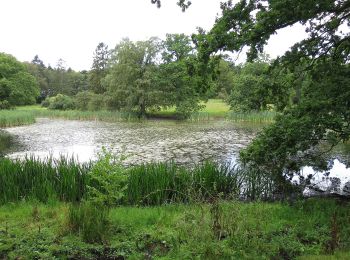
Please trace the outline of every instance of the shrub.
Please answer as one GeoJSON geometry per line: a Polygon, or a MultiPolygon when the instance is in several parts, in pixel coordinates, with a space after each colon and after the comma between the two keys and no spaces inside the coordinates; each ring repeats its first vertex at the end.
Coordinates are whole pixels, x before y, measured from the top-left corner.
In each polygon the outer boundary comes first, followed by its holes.
{"type": "Polygon", "coordinates": [[[75,101],[76,107],[77,109],[82,110],[96,111],[104,109],[106,107],[105,102],[106,104],[104,95],[97,94],[87,91],[82,91],[84,92],[79,92],[75,97],[75,101]]]}
{"type": "Polygon", "coordinates": [[[123,198],[124,198],[127,187],[127,181],[128,177],[124,168],[121,164],[121,159],[116,158],[112,154],[107,152],[105,150],[99,155],[99,159],[94,165],[89,173],[88,195],[88,199],[95,202],[100,203],[106,206],[113,206],[120,203],[123,198]]]}
{"type": "Polygon", "coordinates": [[[51,97],[46,98],[42,103],[42,106],[47,107],[50,109],[61,110],[70,110],[75,108],[74,100],[70,97],[65,95],[59,94],[57,96],[51,97]]]}
{"type": "Polygon", "coordinates": [[[4,101],[0,101],[0,110],[6,110],[11,109],[11,105],[10,104],[7,100],[2,100],[4,101]]]}
{"type": "Polygon", "coordinates": [[[93,93],[88,91],[84,91],[77,93],[75,97],[76,108],[80,110],[88,110],[88,105],[92,97],[93,93]]]}
{"type": "Polygon", "coordinates": [[[93,94],[88,104],[88,110],[93,111],[101,110],[105,108],[105,105],[104,96],[97,94],[93,94]]]}

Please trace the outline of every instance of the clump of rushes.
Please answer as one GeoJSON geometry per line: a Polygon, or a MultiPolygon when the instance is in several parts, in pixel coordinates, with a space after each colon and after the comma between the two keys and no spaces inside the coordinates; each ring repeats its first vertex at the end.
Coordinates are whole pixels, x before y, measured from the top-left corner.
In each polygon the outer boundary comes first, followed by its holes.
{"type": "Polygon", "coordinates": [[[74,160],[63,157],[58,160],[49,159],[41,160],[31,157],[20,160],[0,159],[0,204],[25,200],[37,200],[43,202],[54,200],[69,202],[79,202],[83,199],[100,203],[109,207],[117,205],[159,205],[169,203],[200,201],[207,201],[219,196],[224,199],[243,198],[252,200],[261,199],[269,199],[275,192],[276,188],[279,184],[273,180],[269,174],[250,168],[233,167],[208,161],[190,168],[178,165],[173,162],[151,163],[137,166],[125,167],[110,154],[106,153],[96,162],[81,164],[74,160]]]}
{"type": "Polygon", "coordinates": [[[272,111],[260,111],[240,112],[232,112],[234,111],[227,113],[227,120],[238,122],[258,122],[256,123],[265,122],[274,122],[277,113],[272,111]]]}
{"type": "Polygon", "coordinates": [[[109,212],[108,208],[100,203],[84,202],[78,205],[72,204],[69,208],[68,213],[67,224],[67,228],[70,232],[81,235],[84,241],[90,243],[102,243],[107,241],[109,227],[109,223],[108,216],[109,212]]]}
{"type": "Polygon", "coordinates": [[[115,111],[90,111],[68,110],[64,111],[58,110],[52,110],[42,109],[34,111],[36,117],[41,117],[56,118],[60,118],[70,120],[84,120],[103,121],[108,122],[131,121],[135,121],[139,119],[136,114],[131,112],[115,111]]]}
{"type": "Polygon", "coordinates": [[[3,157],[0,161],[0,203],[3,203],[34,199],[42,202],[46,202],[51,199],[58,199],[62,201],[80,201],[84,195],[86,190],[87,174],[91,164],[80,164],[73,159],[62,158],[58,160],[54,160],[49,158],[43,161],[33,157],[29,157],[22,160],[11,160],[3,157]]]}
{"type": "Polygon", "coordinates": [[[34,112],[30,111],[26,111],[6,110],[0,110],[0,127],[10,127],[31,124],[35,122],[35,116],[34,112]]]}

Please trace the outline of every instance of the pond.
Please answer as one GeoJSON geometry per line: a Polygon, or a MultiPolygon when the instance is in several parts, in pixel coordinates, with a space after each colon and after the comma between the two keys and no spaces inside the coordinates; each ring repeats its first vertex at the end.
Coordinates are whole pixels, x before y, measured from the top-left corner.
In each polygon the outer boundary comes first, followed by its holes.
{"type": "MultiPolygon", "coordinates": [[[[248,145],[263,125],[242,123],[235,123],[227,121],[216,121],[192,123],[178,121],[158,120],[151,120],[140,123],[112,123],[97,121],[73,121],[53,119],[38,118],[35,124],[26,126],[7,128],[4,137],[0,138],[0,152],[5,153],[11,158],[22,158],[29,154],[41,158],[67,156],[74,156],[81,162],[97,159],[98,155],[104,148],[114,154],[125,156],[124,164],[131,165],[159,161],[173,161],[179,164],[192,165],[208,159],[228,163],[235,164],[240,150],[248,145]],[[1,146],[1,142],[6,144],[1,146]]],[[[350,170],[341,162],[350,162],[350,151],[349,146],[341,146],[332,153],[334,164],[328,177],[324,177],[323,173],[317,174],[308,166],[303,169],[304,175],[315,174],[314,181],[323,190],[336,189],[345,190],[348,184],[350,190],[350,170]],[[332,187],[333,183],[339,184],[336,188],[332,187]],[[338,180],[333,178],[340,178],[340,185],[338,180]]]]}
{"type": "Polygon", "coordinates": [[[180,164],[191,164],[200,162],[207,159],[222,161],[234,161],[240,149],[246,146],[253,138],[261,126],[249,124],[240,125],[225,121],[215,121],[200,123],[189,123],[176,121],[154,120],[138,123],[110,123],[98,121],[73,121],[39,118],[34,125],[9,128],[5,130],[11,134],[13,140],[12,145],[7,152],[8,156],[12,158],[20,158],[28,154],[43,158],[50,156],[57,158],[62,155],[77,157],[80,162],[96,159],[99,152],[101,152],[103,147],[117,155],[123,155],[127,157],[124,163],[130,165],[158,161],[168,161],[173,160],[180,164]]]}

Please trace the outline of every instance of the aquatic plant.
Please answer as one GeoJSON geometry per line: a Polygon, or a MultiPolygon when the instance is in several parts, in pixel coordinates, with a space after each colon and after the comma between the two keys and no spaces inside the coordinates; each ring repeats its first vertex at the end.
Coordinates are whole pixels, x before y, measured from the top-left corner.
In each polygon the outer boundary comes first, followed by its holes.
{"type": "Polygon", "coordinates": [[[61,157],[58,161],[51,158],[40,160],[33,157],[28,157],[22,160],[0,159],[0,204],[25,200],[36,200],[44,202],[55,200],[71,202],[79,202],[83,199],[101,203],[107,206],[123,205],[159,205],[168,203],[208,201],[219,197],[223,199],[242,198],[251,200],[262,199],[270,199],[274,197],[279,187],[269,174],[255,169],[240,167],[233,167],[209,161],[190,167],[180,166],[173,162],[150,163],[137,166],[123,167],[120,162],[112,159],[111,155],[106,154],[96,162],[92,163],[80,164],[72,158],[61,157]]]}
{"type": "Polygon", "coordinates": [[[0,110],[0,127],[8,127],[24,125],[31,124],[35,122],[35,114],[31,111],[27,111],[7,110],[0,110]]]}
{"type": "Polygon", "coordinates": [[[231,111],[227,113],[226,119],[231,121],[240,122],[258,122],[256,123],[265,122],[274,122],[277,113],[272,111],[261,111],[253,112],[255,111],[245,112],[235,112],[231,111]]]}

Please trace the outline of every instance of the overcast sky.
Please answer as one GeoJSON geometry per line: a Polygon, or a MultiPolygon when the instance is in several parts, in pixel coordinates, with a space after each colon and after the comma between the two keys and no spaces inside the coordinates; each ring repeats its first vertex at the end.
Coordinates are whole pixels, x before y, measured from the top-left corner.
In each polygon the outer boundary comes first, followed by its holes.
{"type": "MultiPolygon", "coordinates": [[[[99,42],[106,42],[112,49],[123,37],[128,37],[132,40],[144,40],[152,36],[164,37],[166,33],[181,33],[190,34],[196,32],[197,26],[209,30],[212,26],[216,17],[220,12],[220,0],[192,0],[192,5],[184,14],[176,5],[177,0],[162,0],[162,8],[158,9],[147,0],[4,0],[0,0],[0,23],[1,27],[0,34],[0,51],[11,54],[21,61],[31,61],[37,53],[47,66],[47,63],[54,67],[60,58],[66,61],[67,66],[77,70],[90,69],[92,62],[93,52],[99,42]]],[[[266,51],[273,58],[284,53],[292,44],[306,36],[301,26],[296,26],[285,29],[272,37],[266,51]]]]}

